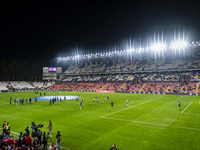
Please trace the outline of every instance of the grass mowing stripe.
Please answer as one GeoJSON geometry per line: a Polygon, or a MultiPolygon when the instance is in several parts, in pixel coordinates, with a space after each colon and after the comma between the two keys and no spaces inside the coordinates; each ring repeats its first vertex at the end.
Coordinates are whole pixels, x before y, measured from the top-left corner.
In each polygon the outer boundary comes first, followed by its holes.
{"type": "Polygon", "coordinates": [[[113,114],[115,114],[128,109],[141,105],[152,101],[156,100],[160,98],[163,98],[161,97],[147,101],[144,102],[136,105],[134,106],[129,106],[128,108],[122,109],[118,111],[111,113],[100,117],[104,117],[109,116],[113,114]]]}
{"type": "Polygon", "coordinates": [[[181,112],[182,114],[192,103],[192,102],[181,112]]]}
{"type": "Polygon", "coordinates": [[[171,127],[185,129],[189,130],[193,130],[200,131],[200,129],[196,128],[185,127],[177,126],[170,125],[166,124],[162,124],[147,122],[132,120],[130,120],[117,118],[105,117],[101,117],[106,119],[117,120],[124,121],[137,123],[144,124],[153,125],[158,126],[171,127]]]}

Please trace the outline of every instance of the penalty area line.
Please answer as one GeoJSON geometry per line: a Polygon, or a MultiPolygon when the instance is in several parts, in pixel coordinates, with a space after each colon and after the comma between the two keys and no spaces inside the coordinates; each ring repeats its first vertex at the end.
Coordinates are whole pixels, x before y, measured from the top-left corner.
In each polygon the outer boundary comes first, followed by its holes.
{"type": "Polygon", "coordinates": [[[189,104],[188,105],[181,113],[183,113],[192,103],[192,102],[189,104]]]}
{"type": "Polygon", "coordinates": [[[102,118],[114,120],[118,120],[123,121],[137,123],[142,124],[153,125],[157,126],[170,127],[184,129],[189,130],[193,130],[200,131],[200,129],[198,128],[192,128],[188,127],[176,126],[166,124],[162,124],[147,122],[132,120],[131,120],[116,118],[106,117],[102,117],[102,118]]]}
{"type": "Polygon", "coordinates": [[[139,103],[139,104],[132,106],[127,107],[129,108],[122,109],[109,114],[102,116],[100,117],[106,117],[111,115],[114,114],[118,113],[131,108],[136,107],[143,104],[156,100],[161,98],[163,97],[161,97],[147,101],[143,102],[144,103],[139,103]]]}

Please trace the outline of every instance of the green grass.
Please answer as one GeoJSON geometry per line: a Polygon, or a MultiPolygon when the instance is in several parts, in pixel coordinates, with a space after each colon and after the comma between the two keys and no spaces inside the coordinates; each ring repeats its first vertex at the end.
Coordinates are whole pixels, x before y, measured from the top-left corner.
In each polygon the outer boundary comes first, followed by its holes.
{"type": "MultiPolygon", "coordinates": [[[[11,125],[11,131],[18,133],[22,131],[28,126],[30,127],[32,120],[37,124],[41,123],[45,126],[40,129],[44,132],[49,132],[46,128],[48,125],[48,120],[51,120],[53,124],[53,135],[52,139],[55,143],[55,136],[58,130],[61,130],[62,144],[63,147],[73,150],[105,150],[110,148],[114,142],[120,150],[134,149],[137,150],[156,150],[160,149],[171,150],[178,150],[189,149],[193,150],[200,149],[199,141],[200,137],[200,111],[199,96],[193,96],[161,95],[154,95],[150,94],[146,95],[141,94],[119,93],[109,93],[110,100],[102,104],[103,96],[107,96],[107,93],[94,93],[68,92],[67,95],[80,95],[85,102],[81,111],[80,106],[74,100],[62,101],[62,104],[49,105],[49,101],[38,101],[37,105],[35,103],[16,107],[16,104],[9,104],[9,100],[10,96],[20,98],[25,97],[33,97],[35,96],[34,92],[24,92],[20,93],[0,93],[0,121],[3,125],[4,120],[8,121],[11,125]],[[97,96],[99,97],[99,104],[93,104],[92,99],[97,96]],[[179,98],[182,102],[181,109],[178,108],[178,103],[179,98]],[[110,105],[111,99],[114,103],[114,108],[111,109],[110,105]],[[129,99],[130,107],[126,106],[126,100],[129,99]],[[186,110],[185,108],[192,102],[192,103],[186,110]]],[[[50,95],[48,91],[46,95],[50,95]]],[[[64,91],[61,95],[65,95],[64,91]]],[[[56,94],[59,95],[58,91],[56,94]]],[[[17,136],[13,133],[11,134],[17,136]]]]}

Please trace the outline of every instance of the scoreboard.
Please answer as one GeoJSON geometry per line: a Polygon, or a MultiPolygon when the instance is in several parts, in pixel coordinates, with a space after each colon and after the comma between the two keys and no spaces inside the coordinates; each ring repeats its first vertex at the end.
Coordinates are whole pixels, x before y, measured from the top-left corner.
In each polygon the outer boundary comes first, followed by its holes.
{"type": "Polygon", "coordinates": [[[62,73],[62,68],[60,67],[43,67],[43,71],[42,78],[44,80],[50,80],[48,81],[56,80],[60,80],[64,77],[62,73]]]}
{"type": "Polygon", "coordinates": [[[43,67],[43,73],[62,73],[62,68],[60,67],[43,67]]]}

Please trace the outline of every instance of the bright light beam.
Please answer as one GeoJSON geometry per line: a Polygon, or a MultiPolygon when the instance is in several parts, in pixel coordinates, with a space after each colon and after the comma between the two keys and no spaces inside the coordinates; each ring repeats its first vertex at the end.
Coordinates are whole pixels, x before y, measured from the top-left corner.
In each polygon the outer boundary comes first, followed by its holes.
{"type": "Polygon", "coordinates": [[[163,50],[166,49],[167,45],[165,44],[158,43],[160,44],[156,44],[152,46],[151,47],[152,50],[157,50],[155,51],[159,50],[163,50]]]}
{"type": "Polygon", "coordinates": [[[186,47],[187,46],[187,42],[183,41],[176,41],[172,43],[172,49],[182,49],[186,47]]]}

